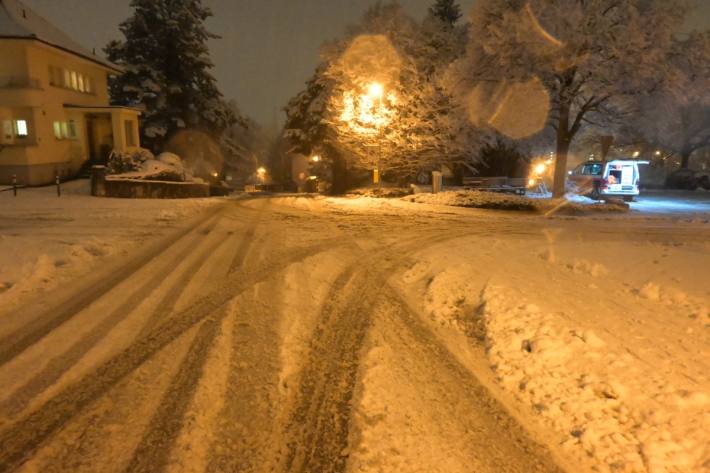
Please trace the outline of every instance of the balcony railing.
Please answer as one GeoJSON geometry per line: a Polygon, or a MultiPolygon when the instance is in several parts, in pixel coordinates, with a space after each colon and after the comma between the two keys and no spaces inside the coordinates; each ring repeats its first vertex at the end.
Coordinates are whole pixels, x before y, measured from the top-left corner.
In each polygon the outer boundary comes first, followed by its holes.
{"type": "Polygon", "coordinates": [[[41,83],[39,79],[23,77],[9,76],[5,76],[0,78],[0,89],[41,89],[41,83]]]}

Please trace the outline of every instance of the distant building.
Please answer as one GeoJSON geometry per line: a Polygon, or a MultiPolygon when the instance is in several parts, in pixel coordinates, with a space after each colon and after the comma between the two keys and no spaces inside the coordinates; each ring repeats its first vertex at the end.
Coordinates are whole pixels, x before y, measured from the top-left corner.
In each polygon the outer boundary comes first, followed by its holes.
{"type": "Polygon", "coordinates": [[[17,0],[0,0],[0,183],[7,185],[15,174],[19,183],[30,185],[40,185],[52,182],[57,174],[64,177],[75,175],[87,161],[103,162],[113,149],[125,151],[140,147],[138,121],[140,110],[109,105],[107,82],[109,75],[122,73],[119,68],[80,46],[65,34],[17,0]]]}

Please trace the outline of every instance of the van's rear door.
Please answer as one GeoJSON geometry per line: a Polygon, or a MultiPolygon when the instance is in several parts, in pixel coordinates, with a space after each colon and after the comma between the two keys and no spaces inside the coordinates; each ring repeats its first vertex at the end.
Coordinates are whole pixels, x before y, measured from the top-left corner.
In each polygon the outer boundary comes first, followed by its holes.
{"type": "Polygon", "coordinates": [[[636,173],[636,167],[634,163],[610,163],[607,169],[607,174],[605,178],[608,184],[608,193],[626,193],[635,191],[636,173]]]}

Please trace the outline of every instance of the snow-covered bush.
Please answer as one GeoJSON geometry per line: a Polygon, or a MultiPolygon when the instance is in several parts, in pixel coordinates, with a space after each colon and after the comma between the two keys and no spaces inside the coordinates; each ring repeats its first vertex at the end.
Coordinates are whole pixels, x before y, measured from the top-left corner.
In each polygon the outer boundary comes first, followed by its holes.
{"type": "Polygon", "coordinates": [[[109,171],[109,174],[120,174],[139,171],[144,162],[155,159],[154,155],[147,149],[140,148],[140,149],[130,152],[119,152],[114,150],[109,157],[107,163],[109,171]]]}
{"type": "Polygon", "coordinates": [[[174,168],[182,174],[184,171],[184,167],[182,159],[176,154],[167,152],[164,152],[157,156],[156,160],[174,168]]]}
{"type": "Polygon", "coordinates": [[[109,160],[109,170],[113,178],[118,179],[129,179],[158,180],[176,182],[185,182],[187,174],[182,161],[180,157],[171,153],[162,153],[156,158],[148,150],[141,150],[133,153],[118,153],[114,152],[109,160]]]}

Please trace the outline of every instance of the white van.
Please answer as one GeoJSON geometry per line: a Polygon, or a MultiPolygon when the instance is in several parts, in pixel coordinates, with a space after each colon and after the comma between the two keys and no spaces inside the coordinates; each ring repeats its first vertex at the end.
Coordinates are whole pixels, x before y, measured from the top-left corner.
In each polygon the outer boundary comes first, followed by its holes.
{"type": "Polygon", "coordinates": [[[638,164],[648,164],[648,162],[628,159],[618,159],[606,162],[596,161],[589,161],[579,165],[573,170],[569,172],[569,184],[573,191],[596,200],[601,200],[607,197],[621,197],[628,202],[640,194],[639,188],[640,174],[638,164]]]}

